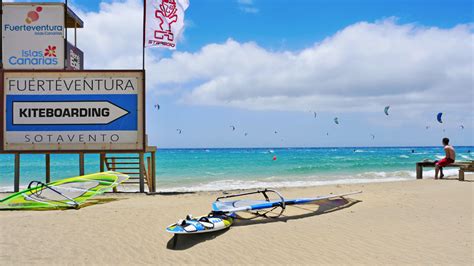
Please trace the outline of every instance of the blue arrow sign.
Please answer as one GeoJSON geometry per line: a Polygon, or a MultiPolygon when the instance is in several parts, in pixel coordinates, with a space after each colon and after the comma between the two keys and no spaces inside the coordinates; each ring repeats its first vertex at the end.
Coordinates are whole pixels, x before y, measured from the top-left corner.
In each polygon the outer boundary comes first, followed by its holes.
{"type": "Polygon", "coordinates": [[[137,130],[138,119],[137,94],[126,94],[122,95],[116,94],[109,95],[97,94],[91,95],[6,95],[6,131],[99,131],[103,130],[128,131],[137,130]]]}

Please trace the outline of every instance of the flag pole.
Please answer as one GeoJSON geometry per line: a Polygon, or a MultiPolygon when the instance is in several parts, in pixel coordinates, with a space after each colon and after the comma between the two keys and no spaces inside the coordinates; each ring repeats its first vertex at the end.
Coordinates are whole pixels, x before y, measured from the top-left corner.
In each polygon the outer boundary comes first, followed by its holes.
{"type": "Polygon", "coordinates": [[[142,69],[144,72],[145,68],[145,36],[146,12],[146,6],[147,0],[144,0],[143,3],[143,29],[142,52],[142,69]]]}
{"type": "Polygon", "coordinates": [[[68,30],[67,25],[68,7],[68,0],[65,0],[64,5],[64,68],[62,69],[67,69],[68,67],[68,53],[67,49],[68,43],[68,30]]]}

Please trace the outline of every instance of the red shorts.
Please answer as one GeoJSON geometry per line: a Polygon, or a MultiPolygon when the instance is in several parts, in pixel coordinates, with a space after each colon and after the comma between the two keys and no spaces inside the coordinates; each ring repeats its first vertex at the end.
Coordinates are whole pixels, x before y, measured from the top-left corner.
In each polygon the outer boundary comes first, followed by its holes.
{"type": "Polygon", "coordinates": [[[453,162],[455,161],[450,158],[444,158],[442,159],[436,163],[437,166],[442,167],[448,166],[450,164],[455,163],[453,162]]]}

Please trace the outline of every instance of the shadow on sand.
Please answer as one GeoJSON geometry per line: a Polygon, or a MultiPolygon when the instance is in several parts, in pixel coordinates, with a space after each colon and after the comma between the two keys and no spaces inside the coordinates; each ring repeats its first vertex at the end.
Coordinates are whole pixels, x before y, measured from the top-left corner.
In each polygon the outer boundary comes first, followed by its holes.
{"type": "Polygon", "coordinates": [[[438,179],[441,180],[452,181],[467,182],[474,182],[474,180],[471,180],[465,179],[461,181],[457,178],[459,177],[445,177],[438,179]]]}
{"type": "MultiPolygon", "coordinates": [[[[338,198],[340,199],[326,200],[311,204],[287,206],[287,210],[290,208],[297,208],[299,212],[304,212],[301,214],[287,216],[283,215],[277,218],[266,218],[257,216],[246,217],[238,216],[234,222],[233,227],[245,226],[257,224],[263,224],[279,222],[286,222],[290,220],[296,220],[329,213],[350,207],[362,201],[359,200],[355,200],[344,198],[338,198]],[[318,206],[317,211],[309,207],[314,206],[318,206]]],[[[198,244],[217,238],[229,230],[229,228],[219,231],[200,234],[179,235],[175,235],[167,242],[167,248],[174,250],[186,250],[198,244]]]]}
{"type": "Polygon", "coordinates": [[[86,201],[86,202],[81,205],[81,209],[85,207],[96,205],[105,204],[110,202],[119,201],[127,199],[128,198],[100,198],[98,199],[90,199],[86,201]]]}

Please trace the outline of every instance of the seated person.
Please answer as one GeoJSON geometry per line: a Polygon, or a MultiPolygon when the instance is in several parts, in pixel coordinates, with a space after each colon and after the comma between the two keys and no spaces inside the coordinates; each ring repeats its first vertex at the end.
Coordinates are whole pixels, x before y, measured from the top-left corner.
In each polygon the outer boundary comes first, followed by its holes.
{"type": "Polygon", "coordinates": [[[443,171],[443,167],[447,166],[455,162],[455,149],[450,145],[449,144],[449,139],[447,138],[443,138],[442,142],[444,147],[445,154],[446,154],[445,158],[441,159],[441,160],[436,162],[435,165],[435,179],[438,179],[438,174],[440,173],[441,180],[444,176],[443,171]]]}

